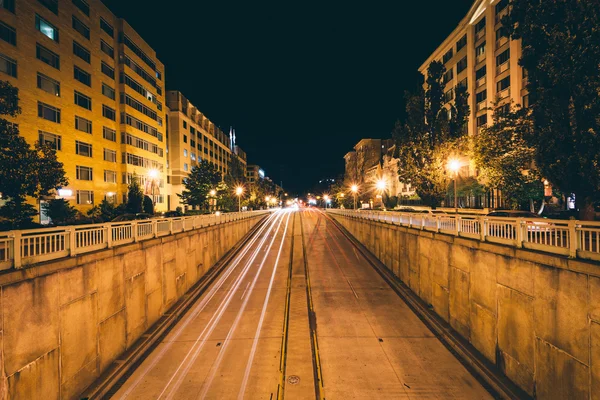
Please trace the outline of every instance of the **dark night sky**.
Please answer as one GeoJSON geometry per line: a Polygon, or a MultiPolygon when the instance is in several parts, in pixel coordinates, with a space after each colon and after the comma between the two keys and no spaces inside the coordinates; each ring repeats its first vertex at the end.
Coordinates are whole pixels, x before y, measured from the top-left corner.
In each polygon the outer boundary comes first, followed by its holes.
{"type": "Polygon", "coordinates": [[[287,191],[298,192],[309,189],[320,179],[343,173],[343,156],[361,137],[387,138],[403,107],[402,94],[419,83],[418,67],[455,27],[472,5],[472,0],[360,2],[335,1],[325,2],[215,2],[173,1],[167,8],[162,0],[103,0],[116,15],[127,20],[156,51],[166,70],[166,88],[179,90],[212,121],[228,133],[230,124],[236,128],[237,142],[248,154],[249,163],[259,164],[274,181],[282,181],[287,191]]]}

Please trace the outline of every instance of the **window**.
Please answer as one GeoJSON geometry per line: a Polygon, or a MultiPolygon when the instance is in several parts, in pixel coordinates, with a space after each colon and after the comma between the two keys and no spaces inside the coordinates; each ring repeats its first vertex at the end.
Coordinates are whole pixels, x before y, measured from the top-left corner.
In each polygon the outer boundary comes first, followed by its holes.
{"type": "Polygon", "coordinates": [[[502,27],[497,30],[496,31],[496,39],[497,41],[505,37],[508,37],[507,30],[503,27],[502,27]]]}
{"type": "Polygon", "coordinates": [[[189,168],[187,163],[184,163],[184,171],[188,171],[189,168]]]}
{"type": "Polygon", "coordinates": [[[465,34],[462,38],[457,41],[456,45],[456,49],[457,53],[459,51],[466,46],[467,42],[467,35],[465,34]]]}
{"type": "Polygon", "coordinates": [[[49,38],[57,43],[59,40],[59,32],[57,28],[53,25],[38,15],[36,13],[35,19],[36,29],[49,38]]]}
{"type": "Polygon", "coordinates": [[[195,148],[196,144],[195,140],[191,139],[190,140],[190,146],[193,148],[195,148]]]}
{"type": "Polygon", "coordinates": [[[108,23],[107,21],[102,18],[100,18],[100,27],[103,31],[109,35],[109,36],[114,37],[114,30],[113,26],[108,23]]]}
{"type": "Polygon", "coordinates": [[[464,91],[468,90],[468,85],[467,78],[464,79],[458,83],[457,87],[466,90],[464,91]]]}
{"type": "Polygon", "coordinates": [[[481,127],[486,125],[487,123],[487,114],[482,114],[484,115],[479,116],[476,121],[477,125],[477,127],[481,127]]]}
{"type": "Polygon", "coordinates": [[[451,60],[453,56],[453,49],[449,49],[444,55],[443,58],[443,62],[444,64],[451,60]]]}
{"type": "Polygon", "coordinates": [[[129,57],[125,54],[119,61],[123,63],[131,68],[134,72],[145,80],[158,90],[158,86],[156,80],[153,76],[149,74],[141,67],[129,57]]]}
{"type": "Polygon", "coordinates": [[[37,0],[55,14],[58,15],[58,0],[37,0]]]}
{"type": "Polygon", "coordinates": [[[111,120],[116,121],[116,111],[113,109],[105,105],[103,105],[102,108],[102,115],[107,118],[111,120]]]}
{"type": "Polygon", "coordinates": [[[460,60],[457,64],[457,74],[461,73],[463,71],[467,68],[467,57],[465,56],[464,58],[460,60]]]}
{"type": "Polygon", "coordinates": [[[506,103],[508,104],[505,104],[496,108],[496,113],[500,115],[508,115],[506,114],[510,113],[510,103],[506,103]]]}
{"type": "Polygon", "coordinates": [[[60,123],[61,110],[47,104],[38,101],[38,117],[48,120],[53,122],[60,123]]]}
{"type": "Polygon", "coordinates": [[[195,135],[196,133],[196,129],[192,126],[190,126],[190,131],[192,135],[195,135]]]}
{"type": "Polygon", "coordinates": [[[116,142],[116,131],[113,129],[107,127],[103,127],[103,138],[110,141],[116,142]]]}
{"type": "Polygon", "coordinates": [[[485,101],[487,98],[487,90],[484,90],[476,94],[476,103],[479,103],[485,101]]]}
{"type": "Polygon", "coordinates": [[[92,102],[91,98],[77,91],[74,91],[74,103],[79,106],[88,110],[91,110],[92,106],[92,102]]]}
{"type": "Polygon", "coordinates": [[[1,1],[0,2],[0,7],[1,7],[14,14],[15,12],[15,0],[3,0],[1,1]]]}
{"type": "MultiPolygon", "coordinates": [[[[120,41],[124,44],[129,48],[145,63],[153,70],[156,70],[156,64],[125,34],[120,34],[120,41]]],[[[160,78],[160,73],[156,72],[158,80],[160,78]]]]}
{"type": "Polygon", "coordinates": [[[114,80],[115,74],[114,69],[104,62],[102,62],[101,65],[101,70],[104,74],[108,76],[112,79],[114,80]]]}
{"type": "Polygon", "coordinates": [[[485,55],[486,42],[483,42],[483,43],[476,47],[476,54],[477,58],[478,58],[485,55]]]}
{"type": "Polygon", "coordinates": [[[85,190],[77,190],[76,194],[77,200],[77,204],[84,205],[94,204],[94,196],[93,191],[85,190]]]}
{"type": "Polygon", "coordinates": [[[91,57],[90,52],[86,48],[74,41],[73,42],[73,54],[85,61],[85,62],[90,63],[91,57]]]}
{"type": "Polygon", "coordinates": [[[39,142],[42,144],[46,144],[53,148],[53,149],[58,151],[62,149],[62,147],[61,136],[40,130],[39,132],[38,130],[39,138],[39,142]]]}
{"type": "Polygon", "coordinates": [[[116,162],[117,160],[117,155],[116,151],[104,148],[104,161],[112,162],[116,162]]]}
{"type": "Polygon", "coordinates": [[[163,149],[158,146],[157,145],[147,141],[135,136],[128,133],[121,133],[121,143],[123,143],[134,146],[141,149],[157,154],[162,157],[164,153],[163,149]]]}
{"type": "Polygon", "coordinates": [[[159,133],[157,129],[149,125],[126,113],[121,113],[121,122],[131,126],[139,130],[158,138],[159,142],[163,140],[163,137],[161,133],[159,133]]]}
{"type": "Polygon", "coordinates": [[[443,82],[446,83],[450,82],[453,78],[453,69],[451,68],[444,74],[443,78],[443,82]]]}
{"type": "Polygon", "coordinates": [[[528,108],[530,106],[530,102],[529,95],[526,95],[522,97],[522,105],[524,108],[528,108]]]}
{"type": "Polygon", "coordinates": [[[510,76],[508,76],[503,79],[497,82],[497,92],[500,92],[510,87],[510,76]]]}
{"type": "MultiPolygon", "coordinates": [[[[444,100],[445,102],[449,102],[454,99],[454,91],[455,90],[451,89],[444,93],[444,100]]],[[[218,157],[221,159],[221,156],[218,157]]]]}
{"type": "Polygon", "coordinates": [[[57,81],[45,75],[38,73],[37,76],[37,87],[42,90],[56,96],[60,96],[60,83],[57,81]]]}
{"type": "Polygon", "coordinates": [[[476,71],[476,80],[478,80],[486,76],[486,67],[485,65],[483,66],[477,70],[476,71]]]}
{"type": "Polygon", "coordinates": [[[475,26],[475,32],[476,34],[480,32],[485,30],[486,24],[486,20],[484,16],[475,26]]]}
{"type": "Polygon", "coordinates": [[[158,116],[156,112],[144,105],[127,94],[121,93],[120,100],[122,104],[126,104],[147,116],[156,121],[162,126],[162,119],[158,116]]]}
{"type": "Polygon", "coordinates": [[[114,48],[107,43],[103,40],[101,40],[101,44],[100,47],[103,52],[108,55],[112,58],[114,58],[114,48]]]}
{"type": "Polygon", "coordinates": [[[162,106],[159,102],[158,104],[156,97],[149,91],[143,86],[126,74],[122,73],[120,75],[120,82],[125,84],[130,87],[143,96],[153,103],[157,105],[160,110],[162,106]]]}
{"type": "Polygon", "coordinates": [[[60,56],[55,53],[40,45],[41,44],[36,44],[36,57],[43,62],[57,69],[60,69],[60,56]]]}
{"type": "Polygon", "coordinates": [[[73,4],[85,14],[85,15],[89,16],[90,9],[89,6],[86,1],[82,0],[72,0],[73,4]]]}
{"type": "Polygon", "coordinates": [[[76,153],[77,155],[81,155],[87,157],[92,157],[92,145],[84,142],[78,141],[76,141],[75,144],[76,149],[76,153]]]}
{"type": "Polygon", "coordinates": [[[187,137],[187,135],[183,135],[183,142],[186,143],[188,142],[187,137]]]}
{"type": "Polygon", "coordinates": [[[196,159],[196,154],[193,152],[190,153],[190,157],[194,162],[196,159]]]}
{"type": "Polygon", "coordinates": [[[102,94],[109,98],[113,100],[115,100],[115,90],[111,87],[103,83],[102,86],[102,94]]]}
{"type": "Polygon", "coordinates": [[[13,77],[17,77],[17,64],[15,60],[0,53],[0,71],[3,72],[8,75],[13,77]]]}
{"type": "Polygon", "coordinates": [[[116,183],[117,181],[117,175],[116,171],[106,170],[104,170],[104,182],[111,183],[116,183]]]}
{"type": "Polygon", "coordinates": [[[188,152],[187,149],[184,149],[183,152],[184,157],[187,157],[188,156],[188,152]]]}
{"type": "Polygon", "coordinates": [[[510,58],[510,49],[507,49],[496,57],[496,65],[499,66],[503,64],[509,60],[510,58]]]}
{"type": "Polygon", "coordinates": [[[72,16],[72,27],[75,31],[79,32],[82,36],[89,40],[90,38],[90,31],[89,27],[82,22],[77,18],[74,16],[72,16]]]}
{"type": "Polygon", "coordinates": [[[92,132],[92,121],[86,119],[78,116],[75,116],[75,128],[78,130],[91,134],[92,132]]]}
{"type": "Polygon", "coordinates": [[[187,122],[185,121],[183,121],[183,128],[186,129],[187,129],[187,122]]]}
{"type": "Polygon", "coordinates": [[[83,70],[76,66],[74,66],[74,79],[88,86],[91,86],[91,75],[87,72],[83,70]]]}
{"type": "Polygon", "coordinates": [[[506,8],[509,4],[509,0],[501,0],[496,4],[495,9],[495,13],[498,14],[506,8]]]}
{"type": "Polygon", "coordinates": [[[16,30],[12,27],[0,21],[0,38],[10,44],[15,45],[16,45],[16,30]]]}

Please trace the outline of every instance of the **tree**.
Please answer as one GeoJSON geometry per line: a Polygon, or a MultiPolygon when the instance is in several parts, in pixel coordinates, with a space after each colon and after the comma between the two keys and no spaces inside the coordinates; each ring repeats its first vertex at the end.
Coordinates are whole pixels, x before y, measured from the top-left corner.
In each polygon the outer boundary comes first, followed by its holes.
{"type": "Polygon", "coordinates": [[[143,191],[140,185],[139,177],[134,174],[128,186],[128,191],[126,207],[126,212],[133,214],[141,213],[143,210],[143,204],[144,196],[143,191]]]}
{"type": "Polygon", "coordinates": [[[193,167],[188,177],[185,178],[183,182],[185,187],[181,194],[178,195],[184,204],[194,207],[205,207],[208,203],[208,196],[211,190],[215,189],[216,185],[221,181],[221,174],[213,164],[205,160],[201,160],[198,165],[193,167]]]}
{"type": "Polygon", "coordinates": [[[533,128],[525,137],[527,144],[536,149],[535,160],[541,174],[563,193],[574,193],[581,219],[594,219],[593,201],[600,196],[600,109],[600,75],[597,70],[600,63],[600,7],[598,1],[555,0],[550,2],[539,0],[512,0],[510,14],[502,21],[512,39],[521,39],[522,47],[522,56],[519,62],[527,73],[529,97],[533,128]]]}
{"type": "Polygon", "coordinates": [[[471,156],[480,172],[479,177],[489,189],[500,189],[512,208],[518,208],[524,203],[532,203],[536,201],[542,201],[544,196],[544,189],[540,172],[535,165],[536,149],[527,143],[525,138],[531,135],[534,128],[530,111],[521,107],[514,107],[508,104],[508,107],[495,107],[492,124],[485,127],[474,137],[471,156]]]}
{"type": "Polygon", "coordinates": [[[96,220],[100,220],[104,222],[110,221],[120,214],[117,209],[113,203],[105,199],[103,199],[100,204],[95,206],[89,210],[88,209],[87,215],[92,218],[96,220]]]}
{"type": "Polygon", "coordinates": [[[143,199],[143,212],[148,214],[153,215],[154,213],[154,205],[153,201],[149,196],[145,195],[143,199]]]}
{"type": "MultiPolygon", "coordinates": [[[[22,227],[30,223],[36,212],[34,207],[26,204],[26,197],[37,197],[50,195],[52,191],[68,184],[63,165],[57,159],[55,150],[47,144],[37,142],[33,149],[19,133],[17,125],[0,118],[0,192],[4,198],[9,199],[0,211],[0,215],[8,219],[15,228],[22,227]]],[[[7,115],[15,118],[21,111],[18,105],[18,89],[4,81],[0,81],[0,115],[7,115]]]]}
{"type": "Polygon", "coordinates": [[[51,221],[55,225],[65,225],[73,222],[73,221],[77,215],[77,210],[72,206],[71,206],[67,200],[60,198],[56,199],[53,199],[43,204],[44,209],[51,221]]]}
{"type": "Polygon", "coordinates": [[[426,83],[427,91],[420,88],[414,93],[407,92],[405,96],[406,106],[406,117],[403,122],[397,121],[392,135],[396,141],[399,180],[404,183],[410,184],[425,203],[435,207],[440,204],[446,193],[446,188],[449,177],[447,171],[447,161],[451,156],[465,151],[466,147],[465,131],[464,127],[470,112],[468,104],[468,95],[464,87],[458,85],[454,90],[456,94],[454,103],[447,103],[443,93],[444,86],[443,77],[446,71],[444,65],[437,61],[433,61],[428,68],[426,83]]]}

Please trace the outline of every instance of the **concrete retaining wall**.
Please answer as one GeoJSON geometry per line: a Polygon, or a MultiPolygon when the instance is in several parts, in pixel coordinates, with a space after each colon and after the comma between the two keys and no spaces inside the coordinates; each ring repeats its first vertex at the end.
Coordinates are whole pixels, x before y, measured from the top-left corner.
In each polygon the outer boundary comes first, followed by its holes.
{"type": "Polygon", "coordinates": [[[514,382],[528,393],[540,399],[600,399],[600,265],[541,253],[381,223],[336,215],[332,215],[422,299],[487,358],[494,363],[514,382]]]}
{"type": "Polygon", "coordinates": [[[9,272],[0,276],[0,293],[1,324],[0,341],[2,348],[0,364],[0,399],[75,399],[122,353],[126,350],[263,217],[258,217],[131,244],[9,272]]]}

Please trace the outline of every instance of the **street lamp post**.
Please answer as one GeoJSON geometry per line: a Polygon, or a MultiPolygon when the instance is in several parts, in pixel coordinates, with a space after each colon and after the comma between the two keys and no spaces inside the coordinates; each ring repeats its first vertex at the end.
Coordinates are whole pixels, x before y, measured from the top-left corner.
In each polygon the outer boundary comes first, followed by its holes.
{"type": "Polygon", "coordinates": [[[451,159],[448,165],[450,170],[454,172],[454,200],[455,212],[457,215],[458,211],[457,192],[457,182],[458,172],[460,168],[460,164],[459,160],[455,159],[451,159]]]}
{"type": "Polygon", "coordinates": [[[236,194],[238,197],[238,212],[241,212],[241,196],[243,193],[243,187],[239,186],[236,189],[236,194]]]}
{"type": "Polygon", "coordinates": [[[354,209],[356,212],[357,202],[357,198],[358,186],[355,184],[351,186],[351,190],[353,194],[354,200],[354,209]]]}
{"type": "Polygon", "coordinates": [[[381,179],[376,182],[376,187],[378,190],[380,194],[381,199],[381,203],[382,209],[386,209],[385,208],[383,201],[383,196],[386,189],[387,188],[387,184],[385,180],[383,179],[381,179]]]}
{"type": "Polygon", "coordinates": [[[216,201],[215,197],[216,195],[216,191],[217,190],[214,189],[210,190],[210,192],[211,199],[210,200],[210,204],[214,212],[215,210],[216,212],[216,201]]]}
{"type": "Polygon", "coordinates": [[[329,201],[329,197],[328,195],[324,195],[324,198],[323,196],[325,203],[325,209],[327,210],[328,207],[327,206],[329,201]]]}

